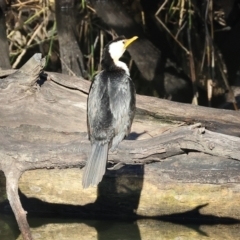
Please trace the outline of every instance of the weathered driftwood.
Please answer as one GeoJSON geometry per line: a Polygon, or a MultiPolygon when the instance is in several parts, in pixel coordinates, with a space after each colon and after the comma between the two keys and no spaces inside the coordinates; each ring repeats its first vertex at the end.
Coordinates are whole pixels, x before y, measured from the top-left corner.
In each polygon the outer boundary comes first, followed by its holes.
{"type": "MultiPolygon", "coordinates": [[[[211,218],[215,216],[236,218],[240,215],[239,204],[237,200],[240,196],[239,186],[240,182],[239,172],[240,168],[240,157],[240,141],[238,137],[222,134],[240,135],[239,112],[220,110],[181,104],[149,97],[137,96],[137,113],[129,140],[124,140],[116,151],[109,153],[109,161],[115,164],[106,174],[107,178],[98,187],[97,204],[92,206],[96,215],[112,215],[116,214],[151,216],[171,215],[179,211],[186,212],[203,204],[211,202],[205,213],[212,213],[211,218]],[[194,123],[190,127],[183,123],[194,123]],[[209,130],[205,129],[202,125],[206,126],[209,130]],[[209,131],[214,130],[222,133],[209,131]]],[[[36,54],[19,70],[0,81],[0,112],[1,116],[0,121],[0,169],[4,172],[6,179],[7,196],[24,239],[32,239],[28,223],[18,195],[18,181],[26,170],[83,167],[88,154],[90,145],[86,133],[86,98],[90,83],[80,78],[67,76],[55,73],[47,73],[39,78],[39,74],[42,70],[44,63],[40,54],[36,54]]],[[[87,204],[89,199],[94,200],[92,190],[88,190],[74,197],[72,203],[87,204]]],[[[43,181],[52,182],[47,176],[45,170],[41,170],[43,181]]],[[[33,184],[34,173],[29,181],[23,176],[22,181],[28,184],[33,184]]],[[[74,184],[67,180],[63,183],[67,186],[74,184]]],[[[78,180],[80,185],[81,177],[81,172],[78,180]]],[[[196,213],[203,207],[198,207],[196,213]]]]}

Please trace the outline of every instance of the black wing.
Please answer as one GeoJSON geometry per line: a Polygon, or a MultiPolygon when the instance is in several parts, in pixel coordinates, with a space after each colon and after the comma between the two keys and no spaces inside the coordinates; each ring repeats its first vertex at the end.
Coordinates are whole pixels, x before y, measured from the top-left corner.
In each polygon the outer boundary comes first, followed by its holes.
{"type": "Polygon", "coordinates": [[[135,113],[135,88],[133,83],[130,77],[126,74],[122,74],[121,77],[111,81],[111,86],[109,89],[110,102],[110,106],[111,112],[113,116],[113,122],[112,122],[115,134],[115,135],[112,141],[112,149],[114,149],[124,138],[126,136],[130,133],[132,123],[135,113]]]}
{"type": "Polygon", "coordinates": [[[97,74],[94,79],[89,93],[87,107],[88,127],[89,137],[92,142],[98,141],[102,141],[103,143],[108,142],[112,139],[113,135],[112,122],[113,117],[109,105],[109,99],[108,88],[106,79],[102,77],[102,72],[97,74]]]}
{"type": "Polygon", "coordinates": [[[110,142],[112,139],[112,148],[116,147],[130,131],[135,112],[135,90],[134,85],[130,77],[123,71],[115,72],[111,72],[103,71],[96,76],[93,83],[89,94],[88,101],[88,122],[90,137],[91,142],[97,141],[110,142]]]}

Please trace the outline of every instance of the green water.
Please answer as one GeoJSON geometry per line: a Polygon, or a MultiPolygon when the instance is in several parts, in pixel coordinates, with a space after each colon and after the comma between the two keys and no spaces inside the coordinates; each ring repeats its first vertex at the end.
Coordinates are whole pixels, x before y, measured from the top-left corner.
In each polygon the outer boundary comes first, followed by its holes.
{"type": "MultiPolygon", "coordinates": [[[[101,221],[73,219],[43,218],[30,218],[29,222],[34,239],[41,240],[111,240],[163,240],[186,240],[208,239],[217,240],[236,240],[240,239],[240,224],[226,225],[210,224],[204,225],[190,224],[186,225],[180,223],[176,224],[154,220],[138,220],[134,222],[126,221],[101,221]]],[[[13,216],[0,215],[0,240],[9,240],[22,239],[15,220],[13,216]]]]}

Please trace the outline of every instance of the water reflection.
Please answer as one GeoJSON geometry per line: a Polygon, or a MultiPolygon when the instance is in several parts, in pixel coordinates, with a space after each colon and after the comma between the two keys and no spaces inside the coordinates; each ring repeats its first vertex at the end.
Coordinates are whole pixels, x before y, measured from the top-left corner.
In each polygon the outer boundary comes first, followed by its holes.
{"type": "MultiPolygon", "coordinates": [[[[28,220],[35,239],[42,239],[46,240],[57,239],[65,240],[85,239],[89,240],[93,239],[100,240],[125,240],[164,239],[168,240],[173,239],[177,240],[190,239],[192,240],[197,239],[239,239],[240,233],[240,223],[237,219],[225,217],[220,217],[209,214],[202,214],[201,210],[209,204],[204,203],[186,211],[152,217],[145,217],[136,213],[143,187],[143,179],[145,166],[136,165],[132,166],[125,166],[120,169],[108,171],[102,182],[98,186],[97,198],[94,203],[78,205],[69,204],[51,203],[43,201],[37,198],[29,198],[20,192],[20,196],[23,207],[28,213],[28,220]]],[[[4,201],[0,203],[0,212],[6,215],[0,215],[0,240],[22,239],[15,220],[13,216],[8,201],[4,201]]]]}
{"type": "MultiPolygon", "coordinates": [[[[29,221],[34,238],[34,239],[45,240],[59,239],[64,240],[98,240],[102,239],[107,240],[147,240],[164,239],[168,240],[173,239],[180,240],[198,240],[203,239],[226,240],[239,239],[240,233],[240,225],[211,225],[181,224],[177,224],[150,219],[143,219],[135,221],[121,221],[117,220],[113,221],[107,220],[86,220],[74,219],[52,218],[30,218],[29,221]]],[[[14,217],[9,215],[8,216],[0,215],[0,240],[8,240],[21,239],[14,217]]]]}

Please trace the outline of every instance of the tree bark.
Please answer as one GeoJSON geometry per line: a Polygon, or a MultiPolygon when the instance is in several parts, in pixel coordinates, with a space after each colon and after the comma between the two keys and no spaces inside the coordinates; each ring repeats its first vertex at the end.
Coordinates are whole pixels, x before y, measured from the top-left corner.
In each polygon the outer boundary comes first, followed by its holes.
{"type": "Polygon", "coordinates": [[[55,2],[56,10],[56,16],[58,36],[62,69],[62,73],[69,75],[84,76],[85,74],[85,69],[83,59],[83,55],[80,49],[77,41],[76,32],[76,27],[77,23],[76,18],[77,8],[75,0],[60,0],[55,2]]]}
{"type": "Polygon", "coordinates": [[[9,57],[9,48],[6,33],[6,25],[4,12],[2,4],[0,4],[0,47],[1,45],[0,50],[0,68],[6,69],[10,69],[11,67],[9,57]]]}
{"type": "MultiPolygon", "coordinates": [[[[191,217],[203,217],[221,221],[237,221],[240,214],[239,201],[240,193],[239,189],[240,151],[239,125],[240,113],[232,111],[214,109],[182,104],[145,96],[137,96],[137,112],[129,138],[121,143],[116,151],[109,153],[109,170],[98,188],[96,200],[96,190],[83,191],[79,185],[80,192],[77,196],[73,194],[74,198],[72,204],[59,206],[52,204],[56,212],[66,212],[70,209],[71,214],[86,216],[92,215],[100,217],[121,216],[136,218],[147,217],[163,218],[172,217],[184,217],[180,212],[184,212],[191,217]],[[77,203],[82,206],[73,207],[77,203]],[[229,135],[221,134],[226,131],[229,135]],[[185,125],[191,123],[191,126],[185,125]]],[[[54,169],[55,173],[64,171],[68,168],[83,168],[90,149],[90,144],[86,137],[86,97],[91,83],[81,78],[65,76],[57,73],[42,73],[44,62],[40,54],[36,54],[20,69],[0,81],[0,111],[1,115],[0,122],[0,168],[5,174],[7,181],[7,195],[24,239],[32,239],[26,218],[26,214],[20,202],[17,190],[18,180],[25,171],[40,169],[42,182],[47,180],[46,187],[50,184],[46,169],[54,169]]],[[[36,190],[36,186],[32,187],[36,174],[30,171],[31,180],[21,180],[31,188],[36,190]]],[[[64,183],[63,187],[73,185],[74,181],[67,181],[61,178],[64,183]]],[[[79,176],[76,181],[80,183],[82,171],[78,170],[79,176]]],[[[31,213],[30,203],[23,207],[31,213]]],[[[1,70],[0,76],[4,76],[10,72],[1,70]]],[[[57,187],[56,181],[51,187],[57,187]]]]}

